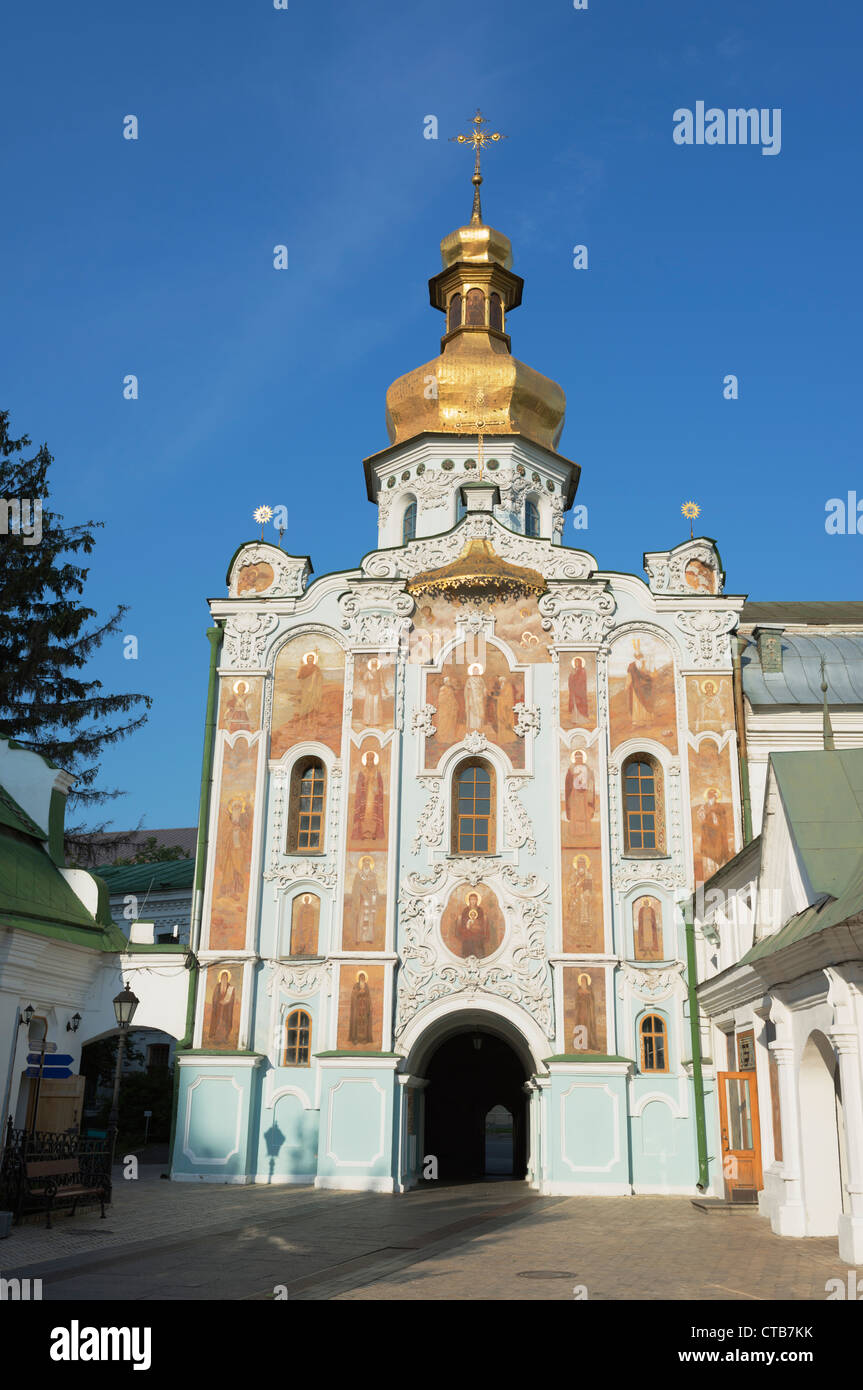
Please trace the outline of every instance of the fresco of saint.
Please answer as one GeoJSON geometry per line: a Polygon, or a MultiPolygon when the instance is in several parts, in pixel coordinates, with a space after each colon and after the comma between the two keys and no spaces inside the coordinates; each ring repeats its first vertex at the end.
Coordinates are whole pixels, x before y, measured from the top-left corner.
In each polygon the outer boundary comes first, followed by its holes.
{"type": "Polygon", "coordinates": [[[458,693],[450,676],[444,676],[437,698],[438,702],[435,719],[437,737],[442,743],[447,745],[457,742],[459,738],[459,700],[458,693]]]}
{"type": "Polygon", "coordinates": [[[274,572],[271,566],[262,560],[255,564],[247,564],[242,567],[239,573],[237,583],[237,594],[241,595],[248,592],[261,593],[272,585],[274,578],[274,572]]]}
{"type": "Polygon", "coordinates": [[[318,951],[318,931],[320,908],[320,900],[315,894],[304,893],[293,899],[290,944],[290,956],[315,956],[318,951]]]}
{"type": "Polygon", "coordinates": [[[715,786],[707,789],[705,802],[697,809],[697,817],[700,827],[700,849],[702,878],[706,880],[726,862],[733,851],[729,844],[729,837],[727,825],[727,808],[721,804],[719,791],[715,786]]]}
{"type": "Polygon", "coordinates": [[[713,570],[703,562],[697,559],[691,559],[686,565],[684,573],[685,582],[688,587],[699,593],[715,594],[716,589],[716,577],[713,570]]]}
{"type": "Polygon", "coordinates": [[[589,973],[573,966],[564,969],[564,1027],[566,1048],[573,1053],[604,1053],[606,1049],[605,986],[605,976],[602,970],[593,970],[589,973]]]}
{"type": "Polygon", "coordinates": [[[466,725],[467,731],[482,731],[486,723],[486,685],[483,676],[483,666],[479,663],[474,663],[469,666],[464,692],[466,725]]]}
{"type": "Polygon", "coordinates": [[[596,794],[594,773],[588,764],[585,752],[579,749],[571,753],[565,779],[564,794],[565,818],[570,841],[579,841],[592,832],[592,825],[596,812],[596,794]]]}
{"type": "Polygon", "coordinates": [[[350,925],[356,947],[371,949],[374,942],[380,892],[375,866],[375,859],[371,856],[360,856],[358,871],[354,876],[350,898],[350,925]]]}
{"type": "Polygon", "coordinates": [[[344,673],[344,650],[324,634],[311,640],[306,636],[289,640],[280,651],[276,661],[273,694],[271,757],[277,759],[296,742],[315,740],[325,743],[337,754],[341,752],[344,673]]]}
{"type": "Polygon", "coordinates": [[[566,883],[564,910],[564,950],[568,952],[591,952],[602,949],[602,923],[597,918],[595,887],[590,858],[586,854],[573,857],[566,883]]]}
{"type": "Polygon", "coordinates": [[[657,899],[649,896],[638,899],[633,905],[635,955],[637,959],[654,961],[663,959],[661,904],[657,899]]]}
{"type": "Polygon", "coordinates": [[[458,888],[451,895],[441,920],[441,933],[444,943],[453,954],[464,959],[471,957],[483,959],[496,951],[503,938],[503,920],[495,894],[486,886],[478,885],[465,888],[458,888]]]}
{"type": "Polygon", "coordinates": [[[624,636],[613,642],[608,664],[609,702],[612,750],[625,740],[635,737],[651,738],[663,743],[672,753],[677,751],[677,723],[673,660],[668,645],[651,632],[635,637],[624,636]]]}
{"type": "Polygon", "coordinates": [[[240,989],[236,988],[231,970],[211,968],[208,972],[202,1043],[203,1047],[221,1050],[232,1050],[238,1047],[240,1015],[240,997],[242,986],[242,966],[237,971],[240,989]]]}
{"type": "Polygon", "coordinates": [[[571,670],[568,679],[568,711],[571,719],[582,718],[586,720],[589,716],[587,689],[587,673],[584,658],[573,656],[570,663],[571,670]]]}
{"type": "Polygon", "coordinates": [[[364,753],[354,795],[354,807],[352,829],[352,841],[381,841],[384,837],[384,795],[383,780],[379,766],[380,758],[377,752],[371,750],[364,753]]]}
{"type": "Polygon", "coordinates": [[[355,697],[354,716],[354,726],[363,729],[384,729],[388,722],[385,711],[386,683],[386,675],[380,657],[369,657],[358,669],[358,691],[355,697]]]}
{"type": "Polygon", "coordinates": [[[361,968],[343,962],[339,975],[339,989],[337,1043],[338,1049],[364,1051],[381,1048],[382,1036],[384,983],[384,966],[365,965],[361,968]]]}

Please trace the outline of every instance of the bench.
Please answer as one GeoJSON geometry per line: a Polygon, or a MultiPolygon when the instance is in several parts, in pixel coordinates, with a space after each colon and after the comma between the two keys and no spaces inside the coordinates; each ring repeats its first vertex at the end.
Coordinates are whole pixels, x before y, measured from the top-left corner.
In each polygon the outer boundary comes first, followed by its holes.
{"type": "Polygon", "coordinates": [[[23,1211],[46,1211],[46,1227],[51,1228],[52,1212],[57,1202],[72,1201],[73,1217],[79,1200],[93,1196],[100,1202],[101,1218],[105,1219],[105,1203],[109,1196],[109,1184],[107,1179],[99,1175],[89,1181],[83,1180],[78,1159],[74,1157],[59,1159],[27,1161],[18,1212],[18,1220],[23,1211]]]}

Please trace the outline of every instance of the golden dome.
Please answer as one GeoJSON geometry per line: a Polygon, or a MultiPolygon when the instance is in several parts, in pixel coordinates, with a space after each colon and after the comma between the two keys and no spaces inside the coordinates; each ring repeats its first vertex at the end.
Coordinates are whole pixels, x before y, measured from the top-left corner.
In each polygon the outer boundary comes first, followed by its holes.
{"type": "Polygon", "coordinates": [[[467,431],[477,414],[477,391],[483,391],[482,414],[486,438],[495,434],[519,434],[555,452],[564,424],[566,401],[562,387],[512,356],[504,344],[485,333],[465,332],[450,339],[440,356],[395,380],[386,394],[386,423],[391,444],[397,444],[426,431],[449,434],[467,431]]]}
{"type": "Polygon", "coordinates": [[[447,235],[441,242],[442,270],[429,281],[431,303],[446,315],[448,329],[441,341],[441,355],[392,382],[386,396],[386,423],[391,445],[400,444],[424,432],[447,434],[476,432],[477,400],[482,400],[483,433],[519,434],[555,452],[564,424],[566,400],[562,387],[512,356],[504,316],[520,304],[523,280],[512,272],[512,249],[508,238],[483,222],[477,190],[472,221],[447,235]]]}
{"type": "Polygon", "coordinates": [[[479,600],[485,597],[499,597],[502,593],[511,598],[532,596],[536,598],[547,591],[546,581],[538,571],[505,561],[494,549],[490,541],[482,538],[472,538],[467,541],[456,559],[448,564],[418,574],[408,581],[407,588],[412,595],[440,596],[462,603],[479,600]]]}

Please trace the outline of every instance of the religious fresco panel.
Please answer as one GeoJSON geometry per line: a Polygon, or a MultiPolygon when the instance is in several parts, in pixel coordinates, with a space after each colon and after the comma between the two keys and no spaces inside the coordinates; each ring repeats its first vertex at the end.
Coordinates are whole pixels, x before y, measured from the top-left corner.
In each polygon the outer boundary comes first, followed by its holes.
{"type": "Polygon", "coordinates": [[[390,744],[382,747],[380,741],[372,736],[364,739],[359,747],[353,746],[351,750],[348,808],[348,850],[385,850],[388,838],[390,763],[390,744]]]}
{"type": "MultiPolygon", "coordinates": [[[[554,635],[544,629],[536,597],[477,599],[471,607],[495,619],[494,635],[506,644],[517,663],[549,662],[551,658],[550,647],[554,635]]],[[[466,616],[465,606],[440,597],[423,595],[418,598],[409,640],[410,662],[417,664],[426,664],[437,661],[442,647],[456,637],[456,620],[466,616]]]]}
{"type": "Polygon", "coordinates": [[[392,653],[364,653],[355,655],[352,719],[352,729],[358,733],[372,728],[384,731],[393,728],[394,714],[395,657],[392,653]]]}
{"type": "Polygon", "coordinates": [[[302,635],[289,640],[280,650],[275,664],[272,719],[271,757],[278,760],[293,744],[313,740],[326,744],[337,754],[341,752],[345,655],[339,644],[325,635],[315,633],[302,635]]]}
{"type": "Polygon", "coordinates": [[[573,1055],[582,1052],[605,1055],[608,1051],[606,1017],[606,970],[599,968],[590,968],[586,970],[581,966],[564,966],[563,972],[564,1028],[564,1051],[573,1055]]]}
{"type": "Polygon", "coordinates": [[[662,905],[657,897],[646,895],[635,900],[632,905],[632,915],[634,954],[636,961],[659,961],[663,959],[662,905]]]}
{"type": "Polygon", "coordinates": [[[342,962],[339,973],[339,994],[337,1044],[338,1050],[361,1051],[382,1051],[383,1024],[384,966],[342,962]]]}
{"type": "Polygon", "coordinates": [[[631,738],[651,739],[663,744],[672,752],[677,752],[677,732],[673,658],[669,647],[650,632],[620,637],[612,646],[608,662],[609,704],[612,748],[631,738]]]}
{"type": "Polygon", "coordinates": [[[237,592],[238,596],[248,593],[260,593],[270,588],[274,581],[275,574],[271,565],[265,561],[259,561],[255,563],[246,563],[240,569],[237,580],[237,592]]]}
{"type": "Polygon", "coordinates": [[[571,748],[563,743],[560,754],[561,802],[561,842],[564,850],[586,847],[599,847],[601,843],[598,755],[596,746],[588,748],[578,746],[571,748]]]}
{"type": "Polygon", "coordinates": [[[689,560],[684,569],[684,579],[687,587],[698,593],[714,595],[717,591],[717,574],[711,567],[700,560],[694,558],[689,560]]]}
{"type": "Polygon", "coordinates": [[[596,658],[593,652],[578,653],[560,652],[560,726],[565,730],[578,728],[593,729],[596,725],[596,658]]]}
{"type": "Polygon", "coordinates": [[[257,732],[261,726],[261,699],[263,688],[263,677],[246,677],[222,676],[220,683],[220,691],[218,728],[230,734],[238,731],[257,732]]]}
{"type": "Polygon", "coordinates": [[[215,843],[209,942],[210,949],[240,949],[245,946],[247,910],[249,893],[258,748],[240,737],[232,748],[227,742],[224,747],[215,843]]]}
{"type": "Polygon", "coordinates": [[[504,654],[490,643],[465,643],[458,646],[446,660],[440,673],[429,673],[426,684],[426,702],[435,706],[433,721],[436,733],[425,740],[425,766],[434,767],[448,748],[464,739],[469,732],[484,732],[489,742],[499,747],[506,753],[514,767],[524,767],[524,740],[514,731],[517,720],[513,707],[525,700],[524,672],[511,671],[504,654]]]}
{"type": "Polygon", "coordinates": [[[703,883],[735,854],[735,831],[730,757],[732,745],[728,745],[721,751],[712,738],[702,739],[698,749],[689,748],[689,768],[695,880],[703,883]]]}
{"type": "Polygon", "coordinates": [[[233,963],[229,965],[214,965],[207,968],[202,1038],[203,1049],[233,1051],[238,1049],[244,965],[233,963]]]}
{"type": "Polygon", "coordinates": [[[343,933],[343,950],[348,951],[380,951],[384,949],[386,934],[386,900],[388,869],[388,859],[385,851],[374,853],[352,851],[346,855],[343,933]]]}
{"type": "Polygon", "coordinates": [[[565,953],[602,953],[604,949],[604,936],[601,850],[598,846],[594,849],[583,850],[573,854],[564,852],[562,880],[563,894],[563,931],[562,948],[565,953]]]}
{"type": "Polygon", "coordinates": [[[687,698],[690,730],[696,734],[707,731],[723,734],[735,728],[731,677],[726,675],[687,676],[687,698]]]}
{"type": "Polygon", "coordinates": [[[495,894],[488,886],[482,884],[472,885],[462,884],[452,892],[442,915],[440,929],[444,945],[455,955],[462,958],[474,957],[481,960],[493,954],[501,944],[505,931],[504,917],[495,894]]]}
{"type": "Polygon", "coordinates": [[[316,956],[318,952],[320,913],[321,904],[318,895],[306,891],[294,898],[292,904],[289,952],[291,956],[316,956]]]}

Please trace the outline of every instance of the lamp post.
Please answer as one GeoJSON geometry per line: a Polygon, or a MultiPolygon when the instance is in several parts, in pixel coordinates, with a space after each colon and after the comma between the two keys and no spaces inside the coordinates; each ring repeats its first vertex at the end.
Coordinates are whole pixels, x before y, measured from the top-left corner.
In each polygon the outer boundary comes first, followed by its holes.
{"type": "Polygon", "coordinates": [[[138,999],[126,984],[123,989],[113,1000],[113,1005],[119,1033],[115,1071],[113,1095],[108,1127],[109,1147],[109,1164],[108,1177],[110,1181],[113,1168],[119,1116],[118,1108],[123,1048],[123,1043],[139,1003],[138,999]]]}

